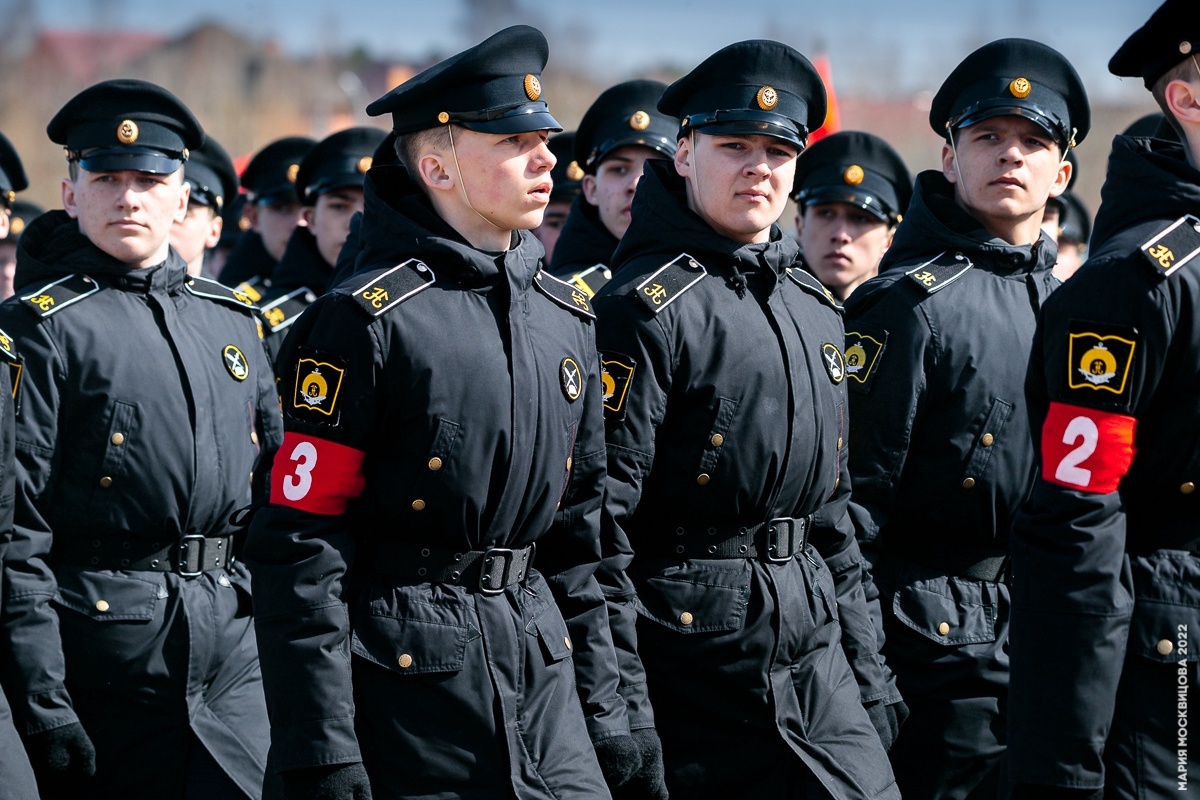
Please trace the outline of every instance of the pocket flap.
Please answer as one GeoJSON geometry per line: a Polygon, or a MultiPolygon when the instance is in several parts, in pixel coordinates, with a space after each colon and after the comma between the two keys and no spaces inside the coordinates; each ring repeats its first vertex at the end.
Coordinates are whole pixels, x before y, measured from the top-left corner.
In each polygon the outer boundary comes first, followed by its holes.
{"type": "Polygon", "coordinates": [[[572,644],[566,624],[561,615],[556,609],[550,609],[534,620],[534,626],[546,656],[550,662],[558,662],[570,656],[572,652],[572,644]]]}
{"type": "Polygon", "coordinates": [[[996,637],[997,602],[990,592],[995,590],[981,582],[951,577],[939,576],[914,581],[898,587],[893,597],[893,611],[899,621],[936,643],[947,645],[956,645],[993,642],[996,637]]]}
{"type": "Polygon", "coordinates": [[[638,572],[634,578],[637,591],[639,613],[665,627],[681,633],[692,633],[740,630],[744,625],[750,585],[750,565],[744,560],[727,560],[715,565],[708,562],[688,562],[654,571],[638,572]]]}
{"type": "Polygon", "coordinates": [[[351,648],[353,653],[399,674],[418,674],[460,671],[464,665],[466,644],[472,637],[471,626],[444,622],[374,615],[367,615],[359,618],[352,633],[351,648]]]}
{"type": "Polygon", "coordinates": [[[1136,601],[1132,618],[1128,645],[1131,652],[1146,659],[1162,663],[1177,663],[1181,661],[1200,661],[1200,655],[1190,646],[1189,633],[1196,630],[1200,636],[1200,609],[1192,607],[1145,599],[1139,597],[1136,601]]]}
{"type": "Polygon", "coordinates": [[[154,618],[159,598],[162,581],[150,581],[117,572],[105,571],[80,571],[69,569],[61,569],[58,575],[58,592],[55,598],[56,604],[101,622],[131,621],[148,622],[154,618]]]}

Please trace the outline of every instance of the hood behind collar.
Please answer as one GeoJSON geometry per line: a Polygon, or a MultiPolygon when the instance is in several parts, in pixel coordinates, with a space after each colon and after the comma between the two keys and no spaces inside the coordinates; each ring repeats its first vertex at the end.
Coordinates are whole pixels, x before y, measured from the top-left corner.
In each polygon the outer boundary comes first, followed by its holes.
{"type": "Polygon", "coordinates": [[[1118,135],[1114,138],[1105,180],[1101,192],[1101,204],[1094,222],[1089,251],[1093,257],[1107,241],[1122,231],[1147,222],[1176,219],[1186,214],[1200,215],[1200,172],[1188,163],[1182,145],[1154,139],[1118,135]]]}
{"type": "Polygon", "coordinates": [[[582,269],[598,264],[611,265],[619,241],[604,225],[600,219],[597,207],[587,202],[580,193],[573,201],[567,218],[556,245],[550,267],[551,272],[560,277],[566,277],[582,269]]]}

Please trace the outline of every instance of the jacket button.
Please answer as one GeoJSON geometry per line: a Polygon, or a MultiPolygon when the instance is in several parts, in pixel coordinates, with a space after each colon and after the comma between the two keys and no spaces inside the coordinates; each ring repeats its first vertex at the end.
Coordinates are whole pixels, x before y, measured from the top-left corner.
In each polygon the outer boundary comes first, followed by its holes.
{"type": "Polygon", "coordinates": [[[429,460],[427,466],[431,471],[435,471],[439,470],[443,466],[443,462],[441,458],[435,456],[429,460]]]}
{"type": "Polygon", "coordinates": [[[425,501],[421,499],[417,499],[412,502],[411,506],[414,511],[421,511],[425,509],[426,505],[425,501]]]}
{"type": "Polygon", "coordinates": [[[717,433],[712,435],[710,442],[713,447],[720,447],[724,442],[724,438],[722,434],[717,433]]]}
{"type": "Polygon", "coordinates": [[[564,643],[568,650],[572,650],[572,645],[570,639],[570,638],[565,636],[564,639],[564,643]]]}
{"type": "Polygon", "coordinates": [[[950,625],[946,622],[941,622],[938,626],[938,633],[943,636],[947,635],[950,630],[950,625]]]}
{"type": "Polygon", "coordinates": [[[1174,648],[1173,643],[1166,639],[1159,641],[1156,646],[1156,650],[1160,655],[1165,656],[1170,655],[1174,648]]]}
{"type": "Polygon", "coordinates": [[[976,482],[974,478],[969,477],[964,480],[962,484],[963,488],[969,489],[973,488],[976,482]]]}
{"type": "Polygon", "coordinates": [[[99,481],[99,486],[106,489],[111,487],[113,483],[113,479],[108,476],[103,476],[99,481]]]}
{"type": "Polygon", "coordinates": [[[566,461],[566,470],[569,471],[573,468],[573,457],[568,457],[566,461]]]}
{"type": "Polygon", "coordinates": [[[839,437],[837,441],[837,449],[841,450],[840,449],[843,447],[843,438],[839,437]]]}
{"type": "Polygon", "coordinates": [[[679,615],[679,621],[682,625],[686,626],[690,626],[693,622],[694,618],[691,613],[685,611],[679,615]]]}
{"type": "Polygon", "coordinates": [[[96,602],[95,605],[96,610],[102,612],[106,612],[110,609],[110,605],[106,600],[101,599],[96,602]]]}
{"type": "Polygon", "coordinates": [[[402,654],[397,660],[398,665],[404,669],[410,668],[413,663],[413,659],[411,655],[407,654],[402,654]]]}
{"type": "Polygon", "coordinates": [[[111,443],[118,446],[122,444],[125,440],[125,435],[121,432],[114,432],[111,437],[111,443]]]}
{"type": "Polygon", "coordinates": [[[1180,492],[1185,495],[1191,495],[1195,490],[1195,486],[1194,482],[1189,481],[1184,483],[1180,486],[1180,492]]]}
{"type": "Polygon", "coordinates": [[[985,433],[982,438],[982,444],[985,446],[991,446],[994,442],[994,436],[990,433],[985,433]]]}
{"type": "Polygon", "coordinates": [[[258,444],[259,439],[256,431],[251,431],[250,435],[250,439],[253,444],[258,444]]]}
{"type": "Polygon", "coordinates": [[[697,477],[696,481],[698,485],[703,486],[708,485],[711,479],[709,474],[703,473],[697,477]]]}

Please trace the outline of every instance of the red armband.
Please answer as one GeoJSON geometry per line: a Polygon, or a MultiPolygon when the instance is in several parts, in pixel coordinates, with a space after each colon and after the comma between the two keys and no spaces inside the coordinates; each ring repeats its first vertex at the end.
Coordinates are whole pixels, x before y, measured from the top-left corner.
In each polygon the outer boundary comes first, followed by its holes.
{"type": "Polygon", "coordinates": [[[358,496],[366,486],[362,468],[365,452],[311,435],[303,435],[290,431],[285,433],[283,444],[275,456],[272,475],[271,503],[322,515],[335,515],[344,513],[349,500],[358,496]]]}
{"type": "Polygon", "coordinates": [[[1059,402],[1052,402],[1042,429],[1041,441],[1042,461],[1042,479],[1075,490],[1097,493],[1109,493],[1115,491],[1131,466],[1135,452],[1134,444],[1137,420],[1133,417],[1059,402]]]}

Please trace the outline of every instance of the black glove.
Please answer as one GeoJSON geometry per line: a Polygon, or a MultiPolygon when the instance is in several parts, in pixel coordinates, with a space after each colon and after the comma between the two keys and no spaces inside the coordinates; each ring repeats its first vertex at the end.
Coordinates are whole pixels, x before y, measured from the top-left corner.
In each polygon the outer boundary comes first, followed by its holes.
{"type": "Polygon", "coordinates": [[[1014,800],[1102,800],[1104,793],[1103,788],[1093,789],[1083,789],[1034,784],[1016,784],[1011,795],[1014,800]]]}
{"type": "Polygon", "coordinates": [[[625,784],[637,771],[641,764],[641,758],[639,748],[631,736],[619,735],[596,742],[594,746],[602,773],[609,788],[613,790],[625,784]]]}
{"type": "Polygon", "coordinates": [[[95,748],[80,723],[76,722],[30,736],[26,739],[26,750],[38,781],[39,793],[47,797],[64,797],[77,796],[85,793],[87,781],[95,772],[95,748]]]}
{"type": "Polygon", "coordinates": [[[890,750],[898,735],[900,727],[909,715],[909,710],[903,700],[886,705],[882,702],[875,702],[865,707],[871,722],[877,732],[885,751],[890,750]]]}
{"type": "Polygon", "coordinates": [[[638,748],[641,762],[640,767],[630,779],[613,792],[613,800],[666,800],[668,796],[666,785],[661,741],[654,728],[643,728],[632,731],[632,737],[638,748]]]}
{"type": "Polygon", "coordinates": [[[353,763],[297,769],[281,773],[285,800],[371,800],[372,796],[367,773],[362,762],[353,763]]]}

